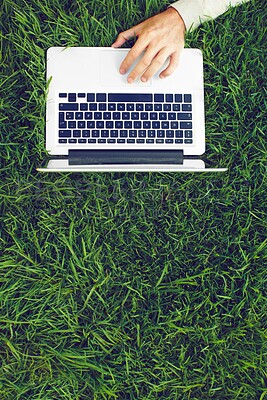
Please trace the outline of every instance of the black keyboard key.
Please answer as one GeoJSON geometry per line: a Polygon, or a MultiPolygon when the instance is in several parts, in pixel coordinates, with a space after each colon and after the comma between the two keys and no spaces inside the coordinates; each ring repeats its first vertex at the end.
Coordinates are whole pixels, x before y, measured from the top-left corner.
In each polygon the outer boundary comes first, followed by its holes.
{"type": "Polygon", "coordinates": [[[144,121],[143,124],[143,129],[150,129],[151,127],[151,121],[144,121]]]}
{"type": "Polygon", "coordinates": [[[75,115],[75,119],[77,120],[79,120],[83,119],[83,112],[76,112],[75,115]]]}
{"type": "Polygon", "coordinates": [[[82,137],[90,137],[90,130],[82,130],[82,137]]]}
{"type": "Polygon", "coordinates": [[[181,130],[175,130],[175,137],[178,138],[183,138],[183,131],[181,130]]]}
{"type": "Polygon", "coordinates": [[[62,111],[78,111],[78,103],[59,103],[59,110],[62,111]]]}
{"type": "Polygon", "coordinates": [[[193,142],[193,140],[191,139],[185,139],[184,142],[186,144],[192,144],[193,142]]]}
{"type": "Polygon", "coordinates": [[[141,112],[141,120],[148,120],[148,112],[141,112]]]}
{"type": "Polygon", "coordinates": [[[123,138],[127,138],[128,136],[128,131],[126,130],[120,130],[120,137],[123,138]]]}
{"type": "Polygon", "coordinates": [[[101,138],[105,138],[109,137],[109,130],[101,130],[101,138]]]}
{"type": "Polygon", "coordinates": [[[89,110],[92,111],[96,111],[97,109],[97,103],[90,103],[89,106],[89,110]]]}
{"type": "Polygon", "coordinates": [[[192,130],[185,130],[185,138],[192,138],[192,130]]]}
{"type": "Polygon", "coordinates": [[[134,121],[134,128],[137,129],[141,129],[142,123],[141,121],[134,121]]]}
{"type": "Polygon", "coordinates": [[[114,120],[120,120],[121,118],[121,112],[113,112],[113,114],[112,115],[114,120]]]}
{"type": "Polygon", "coordinates": [[[141,144],[145,143],[145,139],[136,139],[136,143],[141,144]]]}
{"type": "Polygon", "coordinates": [[[122,112],[122,119],[125,120],[129,120],[130,118],[130,113],[128,112],[122,112]]]}
{"type": "Polygon", "coordinates": [[[88,111],[88,104],[86,103],[80,103],[80,111],[88,111]]]}
{"type": "Polygon", "coordinates": [[[162,121],[161,124],[161,128],[164,129],[169,129],[169,122],[167,121],[162,121]]]}
{"type": "Polygon", "coordinates": [[[67,127],[67,122],[65,121],[59,121],[59,128],[62,129],[66,129],[67,127]]]}
{"type": "Polygon", "coordinates": [[[175,97],[175,102],[177,103],[181,103],[182,101],[182,94],[176,94],[175,97]]]}
{"type": "Polygon", "coordinates": [[[137,136],[137,130],[129,130],[129,137],[132,138],[136,138],[137,136]]]}
{"type": "Polygon", "coordinates": [[[142,104],[136,104],[136,111],[143,111],[144,109],[144,105],[142,104]]]}
{"type": "Polygon", "coordinates": [[[163,130],[157,130],[157,137],[160,138],[164,138],[165,136],[165,131],[163,130]]]}
{"type": "Polygon", "coordinates": [[[64,121],[64,112],[59,112],[59,121],[64,121]]]}
{"type": "Polygon", "coordinates": [[[156,112],[150,112],[150,120],[157,120],[158,118],[158,113],[156,112]]]}
{"type": "Polygon", "coordinates": [[[68,143],[72,144],[76,144],[77,143],[77,139],[75,139],[71,138],[73,139],[68,139],[68,143]]]}
{"type": "Polygon", "coordinates": [[[163,106],[163,110],[166,111],[171,111],[171,104],[164,104],[163,106]]]}
{"type": "Polygon", "coordinates": [[[67,93],[59,93],[59,98],[67,98],[67,93]]]}
{"type": "Polygon", "coordinates": [[[180,111],[180,104],[173,104],[172,106],[172,110],[175,111],[180,111]]]}
{"type": "Polygon", "coordinates": [[[192,120],[192,113],[177,113],[178,120],[192,120]]]}
{"type": "Polygon", "coordinates": [[[159,115],[159,120],[167,120],[167,113],[165,112],[160,112],[159,115]]]}
{"type": "Polygon", "coordinates": [[[125,104],[124,103],[121,103],[117,104],[117,111],[125,111],[125,104]]]}
{"type": "Polygon", "coordinates": [[[76,93],[69,93],[68,96],[68,101],[71,102],[76,102],[76,93]]]}
{"type": "Polygon", "coordinates": [[[141,138],[145,138],[146,136],[146,130],[138,130],[138,137],[141,138]]]}
{"type": "Polygon", "coordinates": [[[178,144],[182,144],[183,143],[183,139],[175,139],[175,143],[178,144]]]}
{"type": "Polygon", "coordinates": [[[114,103],[109,103],[108,106],[108,110],[111,111],[116,111],[116,104],[114,103]]]}
{"type": "Polygon", "coordinates": [[[180,128],[182,129],[186,129],[191,130],[192,128],[192,122],[181,122],[180,124],[180,128]]]}
{"type": "Polygon", "coordinates": [[[159,129],[160,127],[160,122],[158,121],[153,121],[152,124],[152,128],[155,129],[159,129]]]}
{"type": "Polygon", "coordinates": [[[78,98],[85,98],[86,96],[86,94],[84,93],[78,93],[78,98]]]}
{"type": "Polygon", "coordinates": [[[102,118],[102,112],[94,112],[94,119],[97,120],[101,120],[102,118]]]}
{"type": "Polygon", "coordinates": [[[73,137],[81,137],[81,130],[73,130],[73,137]]]}
{"type": "Polygon", "coordinates": [[[166,133],[166,137],[169,138],[174,138],[174,130],[167,130],[166,133]]]}
{"type": "Polygon", "coordinates": [[[164,139],[156,139],[156,143],[159,144],[163,144],[164,143],[164,139]]]}
{"type": "Polygon", "coordinates": [[[92,130],[92,134],[91,135],[93,138],[101,136],[100,135],[100,130],[92,130]]]}
{"type": "Polygon", "coordinates": [[[153,111],[153,104],[145,104],[145,111],[153,111]]]}
{"type": "Polygon", "coordinates": [[[82,143],[82,144],[86,143],[86,139],[78,139],[78,143],[82,143]]]}
{"type": "Polygon", "coordinates": [[[88,93],[87,96],[87,102],[91,103],[95,102],[95,94],[93,93],[88,93]]]}
{"type": "Polygon", "coordinates": [[[148,135],[147,133],[148,138],[155,138],[156,134],[156,131],[154,130],[148,130],[148,135]]]}
{"type": "Polygon", "coordinates": [[[115,121],[115,128],[118,129],[122,129],[123,127],[123,121],[115,121]]]}
{"type": "Polygon", "coordinates": [[[166,94],[166,102],[172,103],[173,101],[173,94],[166,94]]]}
{"type": "Polygon", "coordinates": [[[191,94],[184,94],[184,102],[187,103],[191,103],[192,102],[192,98],[191,94]]]}
{"type": "Polygon", "coordinates": [[[129,111],[134,111],[134,104],[130,103],[128,105],[127,103],[126,110],[129,111]]]}
{"type": "Polygon", "coordinates": [[[131,115],[131,119],[134,120],[139,120],[139,112],[132,112],[131,115]]]}
{"type": "Polygon", "coordinates": [[[107,139],[107,143],[111,143],[112,144],[116,143],[116,139],[107,139]]]}
{"type": "Polygon", "coordinates": [[[74,118],[74,112],[67,112],[66,115],[66,119],[69,120],[73,120],[74,118]]]}
{"type": "Polygon", "coordinates": [[[135,139],[127,139],[127,143],[132,144],[136,143],[135,142],[135,139]]]}
{"type": "Polygon", "coordinates": [[[59,143],[62,144],[63,144],[67,143],[67,139],[59,139],[59,143]]]}
{"type": "Polygon", "coordinates": [[[106,143],[106,139],[100,138],[102,139],[98,139],[98,143],[102,144],[106,143]]]}
{"type": "Polygon", "coordinates": [[[154,107],[154,111],[162,111],[162,104],[155,104],[154,107]]]}
{"type": "Polygon", "coordinates": [[[84,129],[85,127],[85,121],[78,121],[78,129],[84,129]]]}
{"type": "Polygon", "coordinates": [[[116,93],[114,94],[109,94],[108,97],[108,101],[111,102],[117,102],[121,103],[126,102],[143,102],[141,103],[148,102],[152,102],[153,100],[153,96],[152,94],[134,93],[135,94],[129,93],[124,93],[118,94],[120,93],[116,93]]]}
{"type": "Polygon", "coordinates": [[[169,114],[168,112],[168,120],[176,120],[177,118],[176,117],[176,113],[174,113],[170,112],[169,114]]]}
{"type": "Polygon", "coordinates": [[[91,144],[92,144],[96,143],[96,139],[88,139],[88,143],[91,144]]]}
{"type": "Polygon", "coordinates": [[[76,121],[70,120],[72,121],[68,121],[68,128],[71,129],[75,129],[76,127],[76,121]]]}
{"type": "Polygon", "coordinates": [[[182,111],[192,111],[192,104],[182,104],[182,111]]]}
{"type": "Polygon", "coordinates": [[[100,120],[102,121],[97,120],[99,121],[96,121],[96,128],[99,129],[104,129],[104,121],[100,120]]]}
{"type": "Polygon", "coordinates": [[[106,93],[97,93],[96,96],[96,101],[99,102],[106,102],[106,93]]]}
{"type": "Polygon", "coordinates": [[[114,122],[112,121],[106,121],[106,128],[109,129],[113,129],[114,125],[114,122]]]}
{"type": "Polygon", "coordinates": [[[106,103],[99,103],[98,108],[99,111],[106,111],[107,106],[106,103]]]}
{"type": "Polygon", "coordinates": [[[104,112],[103,115],[103,119],[106,120],[111,120],[111,112],[104,112]]]}
{"type": "Polygon", "coordinates": [[[87,121],[87,128],[91,129],[95,129],[95,121],[87,121]]]}
{"type": "Polygon", "coordinates": [[[62,138],[71,137],[71,130],[59,130],[59,137],[62,138]]]}
{"type": "Polygon", "coordinates": [[[117,143],[120,144],[121,144],[125,143],[125,139],[117,139],[117,143]]]}
{"type": "Polygon", "coordinates": [[[164,101],[164,94],[154,94],[154,102],[158,102],[163,103],[164,101]]]}
{"type": "Polygon", "coordinates": [[[124,128],[127,129],[131,129],[132,127],[132,121],[125,121],[124,124],[124,128]]]}
{"type": "Polygon", "coordinates": [[[119,131],[115,129],[111,129],[113,130],[110,130],[110,137],[115,138],[119,137],[118,136],[119,131]]]}
{"type": "Polygon", "coordinates": [[[149,144],[154,144],[155,140],[154,142],[154,139],[148,138],[150,139],[146,139],[146,143],[149,144]]]}
{"type": "Polygon", "coordinates": [[[85,112],[84,117],[86,120],[91,120],[93,117],[93,113],[91,112],[85,112]]]}
{"type": "Polygon", "coordinates": [[[173,139],[165,139],[165,143],[168,144],[173,144],[174,140],[173,142],[173,139]]]}
{"type": "Polygon", "coordinates": [[[170,128],[171,126],[171,129],[178,129],[178,121],[173,122],[172,120],[171,124],[170,128]]]}

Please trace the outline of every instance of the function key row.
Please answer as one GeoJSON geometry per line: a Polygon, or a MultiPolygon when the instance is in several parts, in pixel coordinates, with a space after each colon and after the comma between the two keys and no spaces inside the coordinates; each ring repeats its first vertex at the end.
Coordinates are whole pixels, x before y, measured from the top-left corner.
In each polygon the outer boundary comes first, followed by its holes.
{"type": "Polygon", "coordinates": [[[174,103],[192,103],[192,94],[169,94],[133,93],[77,93],[59,93],[59,99],[67,99],[68,102],[75,102],[79,99],[85,99],[89,102],[104,102],[127,103],[131,102],[138,103],[153,103],[151,102],[160,103],[174,103]]]}

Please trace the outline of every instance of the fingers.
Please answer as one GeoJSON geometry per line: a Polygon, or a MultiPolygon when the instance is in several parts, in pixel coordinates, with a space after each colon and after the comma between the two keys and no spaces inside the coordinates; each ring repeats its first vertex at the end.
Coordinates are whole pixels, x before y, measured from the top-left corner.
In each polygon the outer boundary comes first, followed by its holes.
{"type": "Polygon", "coordinates": [[[170,56],[170,62],[167,68],[160,73],[159,77],[161,78],[165,78],[171,75],[177,68],[179,64],[180,56],[181,51],[178,51],[174,53],[170,56]]]}
{"type": "MultiPolygon", "coordinates": [[[[131,66],[147,47],[148,42],[143,40],[141,42],[140,38],[139,40],[133,47],[129,52],[128,54],[122,63],[120,68],[120,72],[123,74],[127,72],[131,66]]],[[[154,56],[156,51],[154,49],[150,50],[147,50],[142,58],[131,72],[128,77],[127,79],[129,83],[131,83],[139,77],[149,66],[154,56]]]]}

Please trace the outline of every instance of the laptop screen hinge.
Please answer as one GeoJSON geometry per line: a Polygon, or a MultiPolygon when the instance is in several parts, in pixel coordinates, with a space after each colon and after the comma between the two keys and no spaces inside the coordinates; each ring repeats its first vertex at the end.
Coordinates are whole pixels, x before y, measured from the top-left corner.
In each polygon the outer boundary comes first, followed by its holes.
{"type": "Polygon", "coordinates": [[[94,150],[69,150],[69,165],[87,165],[102,164],[100,165],[109,164],[183,164],[183,150],[113,150],[100,150],[96,149],[94,150]]]}

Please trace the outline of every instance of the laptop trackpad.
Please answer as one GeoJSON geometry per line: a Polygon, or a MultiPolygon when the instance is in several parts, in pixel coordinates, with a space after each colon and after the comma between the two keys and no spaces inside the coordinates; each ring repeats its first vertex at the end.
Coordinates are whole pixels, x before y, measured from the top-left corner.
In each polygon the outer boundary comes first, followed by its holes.
{"type": "Polygon", "coordinates": [[[101,50],[101,60],[100,64],[101,68],[100,75],[100,79],[101,85],[106,86],[124,86],[126,85],[130,87],[147,87],[151,86],[151,79],[147,82],[143,83],[139,77],[134,83],[130,84],[126,81],[130,71],[135,67],[135,66],[142,57],[138,58],[127,73],[127,74],[123,75],[119,73],[119,69],[122,62],[127,55],[130,49],[124,49],[116,50],[111,49],[107,50],[101,50]]]}

